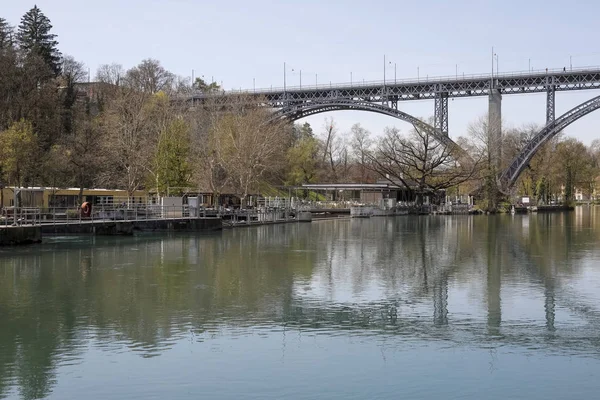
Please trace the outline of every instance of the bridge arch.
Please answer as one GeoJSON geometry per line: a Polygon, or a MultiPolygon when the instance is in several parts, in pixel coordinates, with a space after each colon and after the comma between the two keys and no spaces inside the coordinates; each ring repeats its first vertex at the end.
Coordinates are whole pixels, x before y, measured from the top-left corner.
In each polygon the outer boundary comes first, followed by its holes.
{"type": "Polygon", "coordinates": [[[530,140],[502,174],[500,178],[501,185],[507,190],[514,185],[520,175],[540,148],[547,142],[569,125],[588,114],[600,108],[600,95],[582,103],[568,111],[558,118],[550,122],[537,133],[535,137],[530,140]]]}
{"type": "Polygon", "coordinates": [[[438,129],[414,116],[385,105],[364,101],[358,101],[354,99],[337,99],[329,101],[305,103],[286,105],[274,113],[273,119],[286,119],[290,121],[294,121],[308,116],[331,111],[351,110],[373,112],[390,116],[407,122],[429,133],[439,141],[445,145],[457,148],[460,148],[451,138],[443,133],[438,129]]]}

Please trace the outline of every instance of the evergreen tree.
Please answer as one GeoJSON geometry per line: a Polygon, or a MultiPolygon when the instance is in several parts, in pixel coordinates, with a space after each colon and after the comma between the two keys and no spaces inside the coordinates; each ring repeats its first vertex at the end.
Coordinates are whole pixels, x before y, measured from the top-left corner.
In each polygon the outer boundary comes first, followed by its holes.
{"type": "Polygon", "coordinates": [[[0,17],[0,50],[3,50],[12,46],[13,42],[13,30],[6,20],[0,17]]]}
{"type": "Polygon", "coordinates": [[[49,19],[45,16],[37,6],[35,6],[23,16],[17,32],[17,40],[20,48],[29,54],[33,53],[39,55],[53,72],[57,76],[61,70],[61,54],[57,48],[58,43],[55,34],[50,33],[52,26],[49,19]]]}

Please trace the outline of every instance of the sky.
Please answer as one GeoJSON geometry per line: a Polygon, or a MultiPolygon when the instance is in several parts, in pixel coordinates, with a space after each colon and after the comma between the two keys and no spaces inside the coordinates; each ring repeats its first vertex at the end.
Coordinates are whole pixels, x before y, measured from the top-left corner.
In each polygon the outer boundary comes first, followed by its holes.
{"type": "MultiPolygon", "coordinates": [[[[129,69],[146,58],[156,58],[169,70],[181,76],[204,76],[205,80],[213,79],[226,89],[263,88],[283,86],[284,62],[288,85],[299,85],[301,69],[303,84],[343,82],[368,80],[383,80],[384,56],[387,60],[386,77],[391,80],[395,73],[398,79],[422,77],[490,73],[492,66],[492,47],[498,56],[499,73],[550,68],[600,66],[600,48],[594,45],[600,32],[597,16],[600,12],[600,2],[589,0],[558,1],[554,0],[500,1],[467,0],[441,1],[397,1],[311,0],[295,1],[113,0],[86,2],[79,0],[0,0],[0,16],[16,26],[25,12],[36,4],[52,22],[62,53],[74,56],[91,70],[92,80],[98,65],[116,62],[129,69]]],[[[506,127],[517,127],[532,123],[543,125],[545,121],[545,94],[504,95],[502,106],[503,122],[506,127]]],[[[317,134],[323,130],[325,118],[333,117],[340,131],[347,132],[354,123],[359,123],[377,136],[387,126],[395,126],[402,130],[411,129],[407,123],[387,116],[357,111],[340,111],[307,117],[317,134]]],[[[449,100],[449,132],[454,139],[466,134],[469,125],[487,112],[487,96],[449,100]]],[[[566,133],[588,144],[599,136],[600,113],[592,113],[567,128],[566,133]]],[[[570,93],[560,92],[556,95],[556,116],[597,95],[599,91],[590,90],[570,93]]],[[[427,118],[433,115],[434,100],[401,102],[400,109],[416,116],[427,118]]]]}

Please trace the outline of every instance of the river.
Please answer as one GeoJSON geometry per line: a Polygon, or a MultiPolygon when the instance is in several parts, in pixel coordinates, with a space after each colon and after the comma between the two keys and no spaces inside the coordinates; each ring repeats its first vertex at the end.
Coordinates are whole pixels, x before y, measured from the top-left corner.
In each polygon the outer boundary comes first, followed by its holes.
{"type": "Polygon", "coordinates": [[[325,221],[233,229],[206,235],[144,235],[126,238],[58,237],[38,246],[0,249],[0,398],[47,399],[380,399],[399,398],[422,399],[592,399],[598,396],[600,373],[600,208],[579,207],[572,213],[487,216],[426,216],[325,221]]]}

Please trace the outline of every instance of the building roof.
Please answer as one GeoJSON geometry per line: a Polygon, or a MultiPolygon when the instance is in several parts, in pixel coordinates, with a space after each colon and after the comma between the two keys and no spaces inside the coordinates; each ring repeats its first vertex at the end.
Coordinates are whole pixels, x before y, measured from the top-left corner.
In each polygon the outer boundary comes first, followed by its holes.
{"type": "Polygon", "coordinates": [[[395,190],[403,188],[395,184],[389,183],[324,183],[322,184],[303,184],[301,188],[312,190],[395,190]]]}

